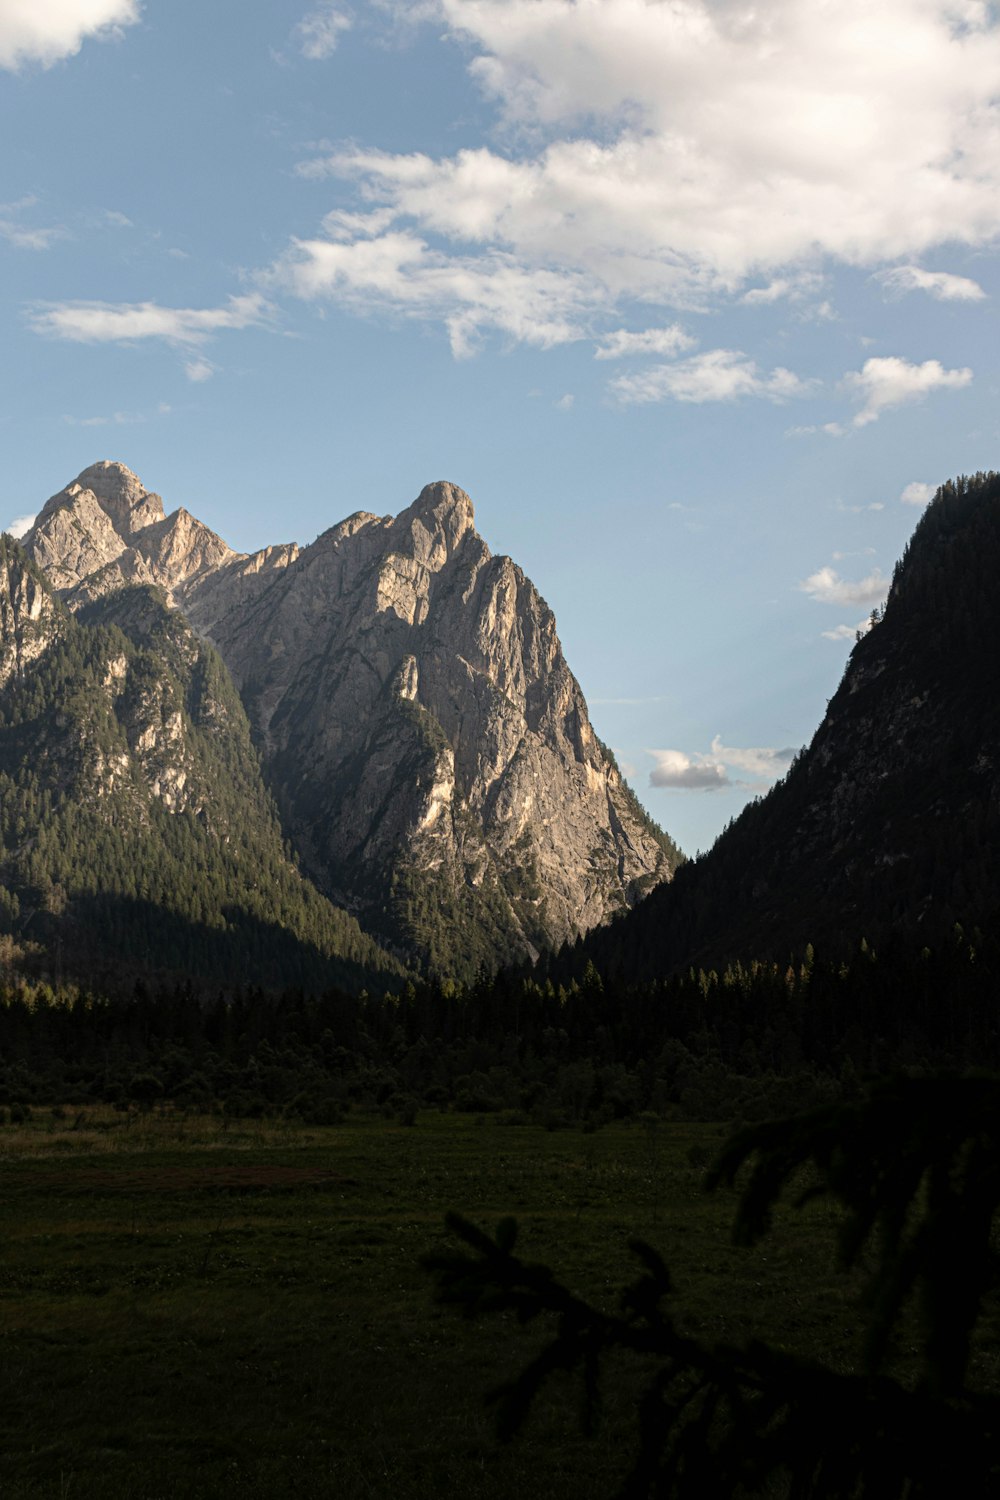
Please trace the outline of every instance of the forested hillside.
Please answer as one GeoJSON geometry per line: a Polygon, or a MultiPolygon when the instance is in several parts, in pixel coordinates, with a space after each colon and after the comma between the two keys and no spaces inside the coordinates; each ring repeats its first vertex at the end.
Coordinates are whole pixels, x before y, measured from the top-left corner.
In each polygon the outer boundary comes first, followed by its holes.
{"type": "Polygon", "coordinates": [[[22,641],[21,653],[0,689],[0,911],[17,940],[43,943],[57,969],[100,975],[114,988],[130,973],[183,972],[209,982],[360,984],[370,974],[400,972],[348,915],[334,908],[301,876],[284,845],[272,801],[264,787],[241,702],[218,656],[148,586],[118,593],[74,618],[53,600],[43,579],[15,545],[4,540],[0,560],[6,614],[5,648],[22,641]],[[30,661],[22,642],[31,635],[30,661]]]}
{"type": "Polygon", "coordinates": [[[844,677],[812,742],[770,794],[750,805],[705,855],[681,868],[671,886],[656,890],[637,908],[551,963],[556,978],[591,962],[606,976],[651,980],[687,964],[800,957],[808,944],[848,955],[863,937],[878,947],[889,934],[918,947],[939,941],[956,924],[990,926],[1000,912],[1000,592],[1000,474],[984,473],[943,485],[923,516],[896,571],[883,617],[855,644],[844,677]]]}

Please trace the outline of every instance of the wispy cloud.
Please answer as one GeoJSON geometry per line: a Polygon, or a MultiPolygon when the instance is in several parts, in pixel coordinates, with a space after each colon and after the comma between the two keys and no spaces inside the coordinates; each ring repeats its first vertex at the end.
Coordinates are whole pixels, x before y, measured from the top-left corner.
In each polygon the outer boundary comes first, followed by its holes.
{"type": "Polygon", "coordinates": [[[34,331],[54,338],[83,343],[115,343],[154,338],[179,346],[198,345],[221,331],[258,326],[267,322],[272,309],[259,292],[241,296],[232,296],[222,307],[198,309],[165,307],[152,302],[115,304],[98,301],[75,301],[38,305],[29,312],[29,319],[34,331]]]}
{"type": "Polygon", "coordinates": [[[795,753],[793,748],[778,749],[759,747],[753,748],[726,746],[718,735],[713,738],[710,749],[711,755],[726,765],[737,769],[764,783],[775,780],[786,771],[795,753]]]}
{"type": "Polygon", "coordinates": [[[637,332],[620,329],[602,336],[594,357],[599,360],[608,360],[641,355],[671,356],[695,347],[697,340],[689,335],[679,324],[637,332]]]}
{"type": "Polygon", "coordinates": [[[877,568],[862,580],[852,581],[841,578],[834,568],[827,565],[822,567],[796,586],[819,603],[863,606],[878,603],[886,596],[890,582],[877,568]]]}
{"type": "Polygon", "coordinates": [[[66,425],[84,428],[95,428],[109,426],[116,426],[135,425],[144,423],[147,419],[146,414],[117,411],[109,415],[95,415],[87,417],[78,417],[71,415],[65,415],[62,419],[66,425]]]}
{"type": "Polygon", "coordinates": [[[913,265],[907,265],[878,272],[875,277],[890,295],[901,296],[913,291],[922,290],[939,300],[954,301],[976,301],[985,299],[987,294],[975,280],[946,272],[932,272],[913,265]]]}
{"type": "Polygon", "coordinates": [[[139,20],[139,0],[17,0],[13,2],[0,4],[0,68],[15,70],[32,63],[47,67],[77,52],[88,37],[106,37],[116,35],[121,29],[139,20]]]}
{"type": "Polygon", "coordinates": [[[453,354],[459,359],[475,353],[485,333],[492,330],[517,341],[545,349],[583,338],[587,296],[583,280],[562,272],[525,268],[503,252],[465,258],[446,255],[410,233],[399,232],[346,243],[323,240],[295,241],[292,250],[261,278],[267,289],[283,290],[308,300],[335,299],[363,313],[387,313],[418,319],[438,318],[446,324],[453,354]]]}
{"type": "Polygon", "coordinates": [[[209,361],[203,358],[198,358],[185,363],[184,370],[188,380],[195,383],[202,383],[208,381],[215,372],[215,366],[209,361]]]}
{"type": "Polygon", "coordinates": [[[314,9],[302,18],[293,31],[294,42],[303,56],[310,60],[324,60],[335,51],[341,35],[352,26],[351,16],[335,4],[323,4],[314,9]]]}
{"type": "Polygon", "coordinates": [[[37,199],[30,195],[15,202],[0,205],[0,238],[19,249],[46,250],[55,241],[65,236],[66,232],[61,226],[37,226],[24,222],[24,214],[36,205],[37,199]]]}
{"type": "Polygon", "coordinates": [[[18,539],[22,538],[31,528],[35,520],[35,513],[15,517],[3,528],[8,534],[18,539]]]}
{"type": "Polygon", "coordinates": [[[840,624],[833,628],[821,632],[821,637],[835,642],[839,642],[848,640],[855,641],[859,635],[864,635],[871,629],[871,617],[866,617],[855,625],[840,624]]]}
{"type": "Polygon", "coordinates": [[[838,422],[833,421],[822,424],[798,425],[785,429],[785,437],[796,437],[820,434],[830,437],[838,438],[845,435],[845,428],[838,422]]]}
{"type": "Polygon", "coordinates": [[[938,360],[928,360],[918,365],[898,356],[872,357],[866,361],[861,371],[848,374],[844,381],[845,388],[865,404],[852,420],[855,427],[862,427],[878,420],[883,413],[894,408],[922,400],[935,391],[962,389],[971,383],[974,374],[970,368],[945,369],[938,360]]]}
{"type": "Polygon", "coordinates": [[[67,414],[62,417],[62,421],[69,426],[85,428],[98,428],[110,426],[127,426],[143,424],[154,417],[170,415],[171,407],[167,402],[160,402],[153,412],[137,412],[117,411],[109,415],[95,415],[83,417],[67,414]]]}
{"type": "Polygon", "coordinates": [[[936,487],[931,484],[919,481],[913,481],[905,486],[899,498],[902,504],[924,507],[931,500],[936,492],[936,487]]]}
{"type": "Polygon", "coordinates": [[[717,349],[671,364],[662,364],[630,374],[616,377],[610,384],[611,392],[624,404],[650,403],[670,399],[692,403],[731,401],[746,397],[762,397],[775,402],[806,394],[810,385],[782,366],[765,373],[741,351],[717,349]]]}
{"type": "Polygon", "coordinates": [[[817,295],[824,282],[823,276],[817,273],[801,272],[774,278],[763,286],[750,288],[741,296],[740,301],[749,306],[769,305],[783,300],[798,302],[808,297],[817,295]]]}

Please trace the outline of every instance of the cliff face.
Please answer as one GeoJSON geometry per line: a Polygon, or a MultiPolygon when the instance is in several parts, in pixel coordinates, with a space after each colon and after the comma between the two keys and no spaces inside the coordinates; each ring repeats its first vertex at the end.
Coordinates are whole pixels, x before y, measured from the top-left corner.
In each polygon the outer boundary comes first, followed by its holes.
{"type": "Polygon", "coordinates": [[[161,504],[121,465],[91,467],[44,508],[25,544],[74,609],[143,576],[161,585],[202,634],[214,641],[243,695],[288,832],[317,881],[383,937],[426,956],[435,968],[466,973],[570,939],[624,909],[673,872],[677,851],[650,824],[591,728],[583,696],[562,655],[552,613],[519,568],[507,557],[493,557],[475,530],[471,500],[453,484],[432,484],[395,519],[358,512],[303,549],[273,548],[250,557],[236,554],[183,510],[164,518],[161,504]]]}
{"type": "Polygon", "coordinates": [[[0,780],[0,925],[69,954],[82,972],[158,969],[193,975],[201,982],[360,984],[398,969],[350,919],[321,896],[288,858],[272,799],[263,784],[243,705],[219,656],[152,587],[126,588],[71,615],[54,599],[44,579],[15,544],[4,538],[0,547],[0,780]]]}
{"type": "Polygon", "coordinates": [[[65,616],[42,576],[20,549],[4,536],[0,536],[0,688],[25,671],[50,649],[61,633],[65,616]]]}
{"type": "Polygon", "coordinates": [[[431,485],[396,519],[358,513],[317,539],[265,594],[211,622],[210,631],[242,690],[296,839],[314,870],[377,928],[404,942],[411,931],[429,947],[453,944],[472,925],[482,934],[481,958],[492,962],[575,936],[629,905],[670,871],[670,861],[591,728],[583,696],[562,655],[551,610],[509,557],[493,557],[477,533],[468,495],[448,483],[431,485]]]}

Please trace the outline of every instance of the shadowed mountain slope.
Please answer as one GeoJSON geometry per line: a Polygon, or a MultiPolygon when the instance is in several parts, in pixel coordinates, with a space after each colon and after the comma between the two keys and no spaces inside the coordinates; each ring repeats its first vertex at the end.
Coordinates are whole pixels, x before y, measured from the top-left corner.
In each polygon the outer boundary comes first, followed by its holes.
{"type": "Polygon", "coordinates": [[[874,944],[891,934],[931,944],[957,923],[986,926],[1000,915],[1000,492],[1000,475],[990,472],[943,485],[921,519],[895,575],[883,617],[853,648],[843,679],[812,742],[769,795],[748,807],[706,854],[683,868],[670,888],[656,891],[634,912],[591,937],[569,961],[575,968],[591,959],[600,971],[645,980],[692,963],[715,963],[734,958],[785,958],[810,944],[847,952],[863,938],[874,944]]]}
{"type": "Polygon", "coordinates": [[[379,973],[391,981],[398,966],[305,880],[286,855],[273,803],[264,787],[243,707],[218,654],[149,586],[121,591],[73,616],[54,597],[37,568],[9,538],[0,540],[0,918],[15,934],[44,942],[71,969],[93,972],[118,961],[225,983],[360,984],[379,973]]]}

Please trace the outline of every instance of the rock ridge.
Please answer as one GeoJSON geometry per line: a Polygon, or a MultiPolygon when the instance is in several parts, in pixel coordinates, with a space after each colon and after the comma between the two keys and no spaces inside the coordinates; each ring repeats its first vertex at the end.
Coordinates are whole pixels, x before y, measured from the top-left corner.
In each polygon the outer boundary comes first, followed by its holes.
{"type": "Polygon", "coordinates": [[[563,656],[552,611],[512,558],[493,555],[476,530],[472,500],[451,481],[434,481],[394,517],[357,510],[301,550],[291,545],[240,555],[181,508],[164,517],[161,504],[124,465],[92,465],[45,507],[24,542],[74,610],[137,581],[157,584],[200,634],[214,642],[241,692],[288,833],[319,886],[399,950],[418,953],[435,971],[469,974],[574,938],[626,908],[672,873],[679,854],[644,814],[591,727],[584,697],[563,656]]]}

